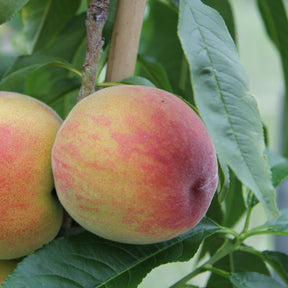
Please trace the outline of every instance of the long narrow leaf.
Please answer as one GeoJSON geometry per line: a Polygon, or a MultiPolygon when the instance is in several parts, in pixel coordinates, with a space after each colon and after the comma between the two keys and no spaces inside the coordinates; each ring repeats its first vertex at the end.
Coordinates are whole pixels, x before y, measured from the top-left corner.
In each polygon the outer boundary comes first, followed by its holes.
{"type": "Polygon", "coordinates": [[[1,24],[9,20],[30,0],[8,0],[10,1],[4,0],[0,0],[0,24],[1,24]]]}
{"type": "Polygon", "coordinates": [[[266,233],[276,234],[281,235],[288,236],[288,224],[287,226],[288,220],[288,209],[283,209],[282,211],[281,209],[281,214],[270,221],[267,222],[263,225],[259,226],[260,229],[266,231],[266,233]]]}
{"type": "MultiPolygon", "coordinates": [[[[231,273],[233,269],[233,273],[254,272],[260,273],[264,275],[270,276],[269,271],[265,264],[259,256],[249,253],[240,251],[236,251],[228,256],[223,258],[213,266],[217,268],[231,273]]],[[[232,284],[230,283],[229,279],[220,276],[216,274],[212,273],[208,281],[207,286],[210,287],[233,288],[232,284]]]]}
{"type": "Polygon", "coordinates": [[[45,283],[45,287],[54,288],[96,288],[100,287],[119,288],[135,288],[150,271],[158,265],[170,262],[182,261],[186,261],[192,258],[196,252],[202,240],[221,229],[205,217],[195,228],[180,236],[169,241],[153,245],[127,245],[106,240],[98,237],[87,232],[65,238],[60,238],[47,246],[26,258],[19,264],[12,277],[3,284],[3,288],[13,288],[17,287],[26,288],[36,288],[43,287],[40,283],[45,283]]]}
{"type": "Polygon", "coordinates": [[[41,0],[43,1],[35,0],[30,0],[28,4],[23,9],[22,13],[26,36],[28,41],[29,47],[28,46],[30,53],[34,52],[38,50],[46,44],[58,34],[69,20],[74,16],[80,3],[80,0],[41,0]]]}
{"type": "Polygon", "coordinates": [[[230,2],[230,0],[223,0],[219,1],[209,0],[204,0],[203,2],[213,8],[217,10],[223,18],[230,33],[235,42],[236,42],[237,35],[236,34],[236,30],[234,16],[230,2]]]}
{"type": "Polygon", "coordinates": [[[262,253],[263,257],[273,268],[287,285],[288,285],[288,255],[280,252],[274,251],[263,251],[262,253]]]}
{"type": "Polygon", "coordinates": [[[17,59],[10,69],[5,74],[0,82],[0,90],[12,90],[31,73],[47,65],[59,66],[71,71],[72,71],[81,77],[81,73],[74,68],[70,63],[62,59],[55,57],[43,55],[33,55],[31,56],[21,56],[17,58],[17,59]]]}
{"type": "Polygon", "coordinates": [[[165,71],[161,65],[156,63],[151,62],[145,59],[140,55],[138,55],[137,61],[148,75],[151,80],[158,88],[163,89],[167,91],[172,92],[172,88],[170,84],[169,80],[165,71]]]}
{"type": "MultiPolygon", "coordinates": [[[[177,36],[177,32],[178,14],[172,9],[168,7],[166,1],[160,1],[150,0],[148,2],[149,12],[143,23],[140,45],[139,50],[139,54],[145,56],[145,58],[151,62],[157,63],[157,65],[163,67],[170,83],[168,87],[168,91],[171,91],[170,84],[171,84],[173,92],[180,95],[188,101],[192,101],[192,91],[189,79],[189,69],[185,57],[181,48],[180,42],[177,36]]],[[[137,76],[142,76],[146,77],[147,75],[142,73],[137,76]]],[[[160,78],[163,78],[163,72],[161,72],[160,78]]],[[[151,79],[158,87],[160,86],[151,79]]],[[[166,89],[167,85],[163,87],[166,89]]]]}
{"type": "Polygon", "coordinates": [[[275,193],[271,178],[271,173],[268,163],[263,154],[264,146],[263,128],[255,99],[248,93],[249,87],[247,74],[241,62],[235,45],[220,15],[213,9],[205,5],[199,0],[181,0],[178,33],[191,70],[191,80],[198,109],[214,141],[217,151],[229,165],[239,179],[254,192],[265,208],[268,218],[272,218],[278,214],[275,198],[275,193]]]}

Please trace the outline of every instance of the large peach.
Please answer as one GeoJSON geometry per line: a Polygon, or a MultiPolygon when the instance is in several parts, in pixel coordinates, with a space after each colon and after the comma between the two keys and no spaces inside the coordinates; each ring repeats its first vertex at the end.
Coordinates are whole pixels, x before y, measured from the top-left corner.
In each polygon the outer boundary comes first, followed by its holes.
{"type": "Polygon", "coordinates": [[[0,259],[9,259],[21,257],[28,254],[53,239],[61,227],[63,210],[56,196],[51,193],[54,186],[51,165],[51,152],[56,134],[62,122],[59,116],[45,104],[31,97],[11,92],[0,92],[0,207],[0,259]]]}
{"type": "Polygon", "coordinates": [[[105,238],[121,242],[141,244],[160,242],[182,234],[197,224],[205,214],[213,197],[218,181],[218,169],[215,149],[212,141],[203,123],[194,111],[183,101],[168,92],[155,88],[123,85],[100,90],[81,101],[73,108],[57,134],[52,153],[52,167],[58,196],[64,207],[77,222],[88,230],[105,238]]]}

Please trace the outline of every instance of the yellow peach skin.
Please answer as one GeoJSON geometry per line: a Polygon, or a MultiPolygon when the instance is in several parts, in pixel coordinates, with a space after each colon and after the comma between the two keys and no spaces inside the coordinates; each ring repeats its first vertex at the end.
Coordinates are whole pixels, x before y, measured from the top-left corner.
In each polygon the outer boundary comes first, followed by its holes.
{"type": "Polygon", "coordinates": [[[18,260],[0,260],[0,287],[1,287],[3,282],[5,281],[8,276],[9,275],[13,272],[19,262],[18,260]]]}
{"type": "Polygon", "coordinates": [[[77,222],[88,230],[105,238],[121,242],[139,244],[154,243],[170,239],[185,232],[197,224],[205,214],[211,202],[218,183],[218,169],[215,149],[212,141],[203,123],[194,111],[184,102],[177,97],[163,90],[141,86],[132,86],[125,85],[103,89],[82,100],[73,108],[57,134],[52,153],[52,167],[58,196],[64,207],[77,222]]]}
{"type": "Polygon", "coordinates": [[[0,92],[0,207],[0,259],[9,259],[21,257],[28,254],[53,239],[61,227],[63,210],[55,195],[51,193],[54,186],[51,165],[51,152],[56,134],[62,122],[59,116],[45,104],[31,97],[11,92],[0,92]]]}

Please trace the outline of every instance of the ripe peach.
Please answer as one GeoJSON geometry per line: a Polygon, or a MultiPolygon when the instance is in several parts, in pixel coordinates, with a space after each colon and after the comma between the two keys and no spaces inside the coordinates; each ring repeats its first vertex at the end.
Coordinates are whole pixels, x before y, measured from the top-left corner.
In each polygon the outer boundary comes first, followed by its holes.
{"type": "Polygon", "coordinates": [[[54,238],[61,227],[63,210],[61,205],[57,199],[51,192],[54,186],[51,165],[51,152],[56,134],[62,122],[59,116],[45,104],[31,97],[16,93],[8,92],[0,92],[0,207],[0,259],[9,259],[21,257],[28,254],[54,238]]]}
{"type": "Polygon", "coordinates": [[[103,89],[80,101],[72,110],[58,132],[52,152],[52,167],[59,200],[70,215],[81,225],[88,230],[105,238],[121,242],[140,244],[160,242],[182,234],[197,224],[205,214],[213,197],[218,181],[218,169],[215,149],[212,141],[202,121],[188,105],[177,97],[163,90],[148,87],[123,85],[103,89]]]}
{"type": "Polygon", "coordinates": [[[9,275],[13,272],[19,262],[18,260],[0,260],[0,287],[2,286],[1,284],[5,281],[8,276],[9,275]]]}

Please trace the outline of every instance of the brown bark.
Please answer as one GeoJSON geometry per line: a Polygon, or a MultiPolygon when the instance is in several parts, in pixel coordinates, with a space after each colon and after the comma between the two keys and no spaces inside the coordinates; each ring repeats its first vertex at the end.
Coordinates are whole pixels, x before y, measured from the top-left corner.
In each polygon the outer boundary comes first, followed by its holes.
{"type": "Polygon", "coordinates": [[[78,97],[78,101],[93,93],[95,90],[95,84],[97,72],[97,67],[102,47],[104,42],[102,38],[102,34],[103,28],[106,22],[107,18],[110,1],[108,0],[91,0],[87,12],[87,18],[86,22],[87,30],[87,49],[86,54],[85,63],[82,68],[82,82],[80,91],[78,97]]]}

